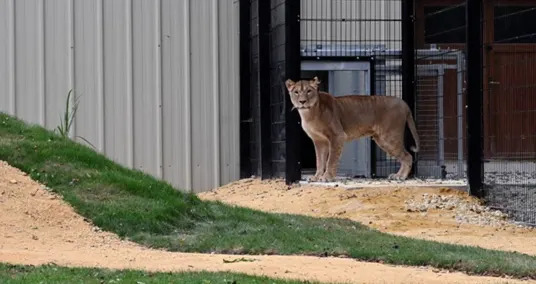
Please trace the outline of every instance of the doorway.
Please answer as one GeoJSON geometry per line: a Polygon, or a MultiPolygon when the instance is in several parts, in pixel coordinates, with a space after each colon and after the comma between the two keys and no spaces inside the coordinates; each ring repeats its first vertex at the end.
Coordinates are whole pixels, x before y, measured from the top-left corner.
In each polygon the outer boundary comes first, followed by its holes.
{"type": "MultiPolygon", "coordinates": [[[[304,60],[301,64],[301,78],[309,78],[318,77],[320,81],[320,90],[327,92],[334,96],[353,95],[371,95],[371,66],[369,61],[330,61],[304,60]]],[[[344,177],[352,178],[357,177],[371,177],[371,137],[366,137],[345,144],[338,167],[338,175],[344,177]]],[[[302,175],[314,174],[316,167],[316,163],[314,146],[310,138],[302,131],[301,140],[303,144],[301,148],[302,166],[302,175]]]]}

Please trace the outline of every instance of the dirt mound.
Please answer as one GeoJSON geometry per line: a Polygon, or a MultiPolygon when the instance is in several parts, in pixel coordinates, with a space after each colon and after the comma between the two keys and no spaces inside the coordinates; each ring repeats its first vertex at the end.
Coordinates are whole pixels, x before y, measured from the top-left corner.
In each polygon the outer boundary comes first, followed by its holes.
{"type": "Polygon", "coordinates": [[[504,214],[485,207],[478,200],[459,190],[446,188],[416,187],[399,186],[364,188],[352,190],[340,188],[303,185],[289,187],[281,180],[271,180],[245,179],[225,186],[214,191],[198,194],[203,199],[220,201],[260,210],[272,212],[300,214],[321,217],[337,217],[355,220],[384,232],[423,239],[509,251],[516,251],[536,255],[536,230],[521,227],[506,219],[504,214]]]}
{"type": "MultiPolygon", "coordinates": [[[[449,273],[428,268],[398,267],[379,264],[358,262],[350,259],[295,256],[246,256],[251,262],[232,262],[244,256],[174,253],[144,248],[131,242],[120,240],[116,235],[102,231],[87,222],[59,197],[51,193],[43,186],[33,181],[23,173],[0,161],[0,229],[0,262],[37,265],[48,263],[54,263],[61,266],[96,267],[116,269],[140,269],[150,271],[228,271],[273,277],[336,282],[386,283],[529,283],[525,281],[509,280],[499,278],[470,276],[460,273],[449,273]]],[[[268,192],[279,192],[283,197],[286,193],[286,187],[275,184],[276,189],[268,186],[268,192]]],[[[250,186],[241,187],[240,192],[250,186]]],[[[233,191],[228,186],[227,191],[233,191]]]]}

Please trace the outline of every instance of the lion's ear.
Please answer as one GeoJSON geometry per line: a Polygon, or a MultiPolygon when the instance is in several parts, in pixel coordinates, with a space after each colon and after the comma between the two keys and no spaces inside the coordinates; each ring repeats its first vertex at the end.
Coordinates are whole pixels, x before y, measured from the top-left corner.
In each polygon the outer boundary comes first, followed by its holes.
{"type": "Polygon", "coordinates": [[[287,80],[286,80],[285,84],[287,88],[289,91],[290,92],[292,91],[296,83],[290,79],[289,79],[287,80]]]}
{"type": "Polygon", "coordinates": [[[317,76],[316,75],[313,79],[313,80],[310,81],[310,85],[316,89],[318,89],[318,87],[321,81],[319,80],[317,76]]]}

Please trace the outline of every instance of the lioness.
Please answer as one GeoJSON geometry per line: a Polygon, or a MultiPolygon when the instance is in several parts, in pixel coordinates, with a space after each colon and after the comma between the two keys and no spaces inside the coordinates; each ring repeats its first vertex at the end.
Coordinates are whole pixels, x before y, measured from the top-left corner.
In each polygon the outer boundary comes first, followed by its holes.
{"type": "Polygon", "coordinates": [[[404,148],[404,136],[406,121],[417,145],[410,149],[417,153],[419,149],[419,139],[411,112],[407,104],[399,98],[387,96],[344,96],[336,97],[324,92],[319,91],[318,87],[320,82],[316,76],[313,80],[302,80],[295,82],[289,79],[285,82],[294,108],[300,113],[302,128],[312,140],[315,146],[317,171],[310,181],[331,181],[335,178],[340,157],[345,142],[357,139],[366,136],[371,136],[380,148],[392,156],[397,158],[402,165],[397,173],[389,175],[389,179],[406,179],[411,170],[413,157],[404,148]]]}

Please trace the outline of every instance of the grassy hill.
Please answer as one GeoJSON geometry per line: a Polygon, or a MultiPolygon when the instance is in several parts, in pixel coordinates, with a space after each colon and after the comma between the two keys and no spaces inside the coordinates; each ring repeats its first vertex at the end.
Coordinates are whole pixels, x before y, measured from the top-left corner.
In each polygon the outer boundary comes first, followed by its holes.
{"type": "Polygon", "coordinates": [[[464,271],[472,274],[503,275],[536,278],[536,258],[518,253],[501,252],[472,247],[452,245],[395,236],[379,232],[352,221],[337,219],[324,219],[284,214],[272,214],[210,202],[201,201],[194,195],[180,192],[168,184],[143,173],[125,168],[111,161],[89,148],[60,137],[38,126],[31,126],[4,114],[0,114],[0,159],[20,169],[58,193],[82,215],[101,228],[149,247],[164,248],[171,251],[231,253],[240,254],[294,254],[328,256],[345,256],[361,260],[418,266],[427,265],[440,268],[464,271]]]}

